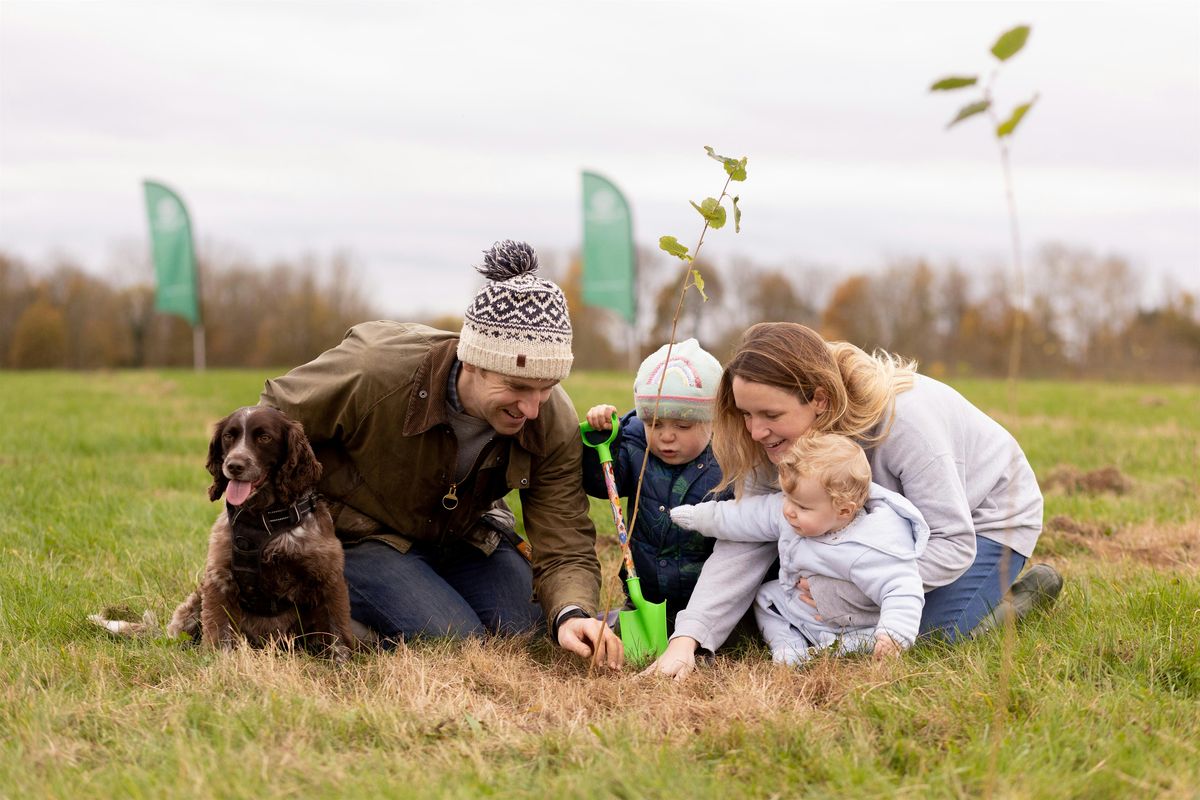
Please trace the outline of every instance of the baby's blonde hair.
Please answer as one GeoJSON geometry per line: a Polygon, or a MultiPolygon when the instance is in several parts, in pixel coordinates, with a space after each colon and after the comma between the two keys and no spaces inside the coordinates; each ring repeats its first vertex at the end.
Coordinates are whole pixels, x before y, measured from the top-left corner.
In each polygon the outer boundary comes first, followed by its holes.
{"type": "Polygon", "coordinates": [[[863,448],[851,439],[839,434],[813,432],[799,438],[778,463],[780,486],[787,493],[792,494],[801,478],[815,478],[830,498],[835,507],[850,506],[855,513],[864,505],[868,497],[871,478],[870,467],[863,448]]]}

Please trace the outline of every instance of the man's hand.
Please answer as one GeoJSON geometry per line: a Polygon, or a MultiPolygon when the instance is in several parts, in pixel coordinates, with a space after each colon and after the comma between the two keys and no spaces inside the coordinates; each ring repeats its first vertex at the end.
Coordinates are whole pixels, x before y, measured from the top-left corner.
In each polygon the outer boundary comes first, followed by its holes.
{"type": "Polygon", "coordinates": [[[680,636],[670,640],[666,651],[642,672],[640,676],[659,674],[673,677],[677,682],[684,679],[695,669],[695,652],[699,645],[698,641],[686,636],[680,636]]]}
{"type": "Polygon", "coordinates": [[[593,429],[598,430],[612,430],[612,416],[617,413],[616,407],[611,405],[601,404],[593,407],[586,412],[586,420],[593,429]]]}
{"type": "Polygon", "coordinates": [[[583,658],[590,658],[596,653],[595,662],[618,671],[624,663],[623,645],[621,641],[603,621],[591,618],[572,617],[562,621],[558,628],[558,643],[560,647],[583,658]]]}

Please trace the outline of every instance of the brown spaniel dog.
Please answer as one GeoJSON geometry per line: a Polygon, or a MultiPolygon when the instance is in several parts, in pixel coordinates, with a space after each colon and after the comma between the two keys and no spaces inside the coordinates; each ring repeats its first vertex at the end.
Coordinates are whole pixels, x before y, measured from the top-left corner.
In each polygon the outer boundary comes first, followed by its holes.
{"type": "Polygon", "coordinates": [[[300,424],[269,406],[241,407],[217,424],[209,449],[207,468],[214,478],[208,494],[212,501],[225,496],[226,506],[211,529],[206,568],[201,584],[175,611],[166,631],[173,637],[183,632],[210,645],[229,649],[244,637],[253,647],[294,637],[310,651],[326,653],[339,661],[347,658],[356,641],[351,629],[348,592],[343,573],[344,557],[327,506],[313,490],[322,471],[300,424]]]}

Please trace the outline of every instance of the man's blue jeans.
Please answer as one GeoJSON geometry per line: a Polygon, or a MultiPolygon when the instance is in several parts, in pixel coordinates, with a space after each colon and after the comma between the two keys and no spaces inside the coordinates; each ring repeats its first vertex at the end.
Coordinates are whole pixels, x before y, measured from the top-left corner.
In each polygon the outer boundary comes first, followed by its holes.
{"type": "Polygon", "coordinates": [[[976,561],[955,581],[927,592],[920,627],[920,636],[935,636],[952,642],[969,634],[988,613],[999,604],[1003,595],[1017,578],[1026,561],[1025,557],[999,543],[978,535],[976,561]]]}
{"type": "Polygon", "coordinates": [[[467,543],[454,543],[442,549],[416,544],[405,554],[379,541],[365,541],[345,548],[345,574],[349,588],[352,617],[392,642],[419,636],[471,637],[489,633],[514,634],[535,631],[543,624],[542,608],[532,601],[532,575],[530,566],[508,541],[502,541],[490,557],[467,543]]]}

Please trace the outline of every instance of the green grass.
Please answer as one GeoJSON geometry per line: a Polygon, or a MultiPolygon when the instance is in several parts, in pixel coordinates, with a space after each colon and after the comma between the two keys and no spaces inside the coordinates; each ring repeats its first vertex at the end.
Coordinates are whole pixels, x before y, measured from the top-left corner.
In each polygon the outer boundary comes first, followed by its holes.
{"type": "MultiPolygon", "coordinates": [[[[1113,465],[1132,483],[1124,495],[1047,493],[1047,518],[1070,517],[1085,533],[1048,529],[1038,550],[1068,577],[1056,608],[1009,631],[953,647],[922,645],[890,665],[859,659],[821,659],[803,672],[776,668],[753,645],[734,650],[684,683],[595,672],[542,641],[430,642],[390,654],[363,654],[342,668],[299,654],[251,651],[218,654],[156,638],[118,641],[86,623],[86,615],[112,604],[152,609],[163,619],[196,581],[216,507],[207,501],[204,461],[211,424],[236,406],[254,403],[267,372],[0,373],[0,628],[0,797],[531,797],[836,796],[1195,797],[1200,783],[1200,511],[1200,389],[1195,387],[1031,382],[1020,384],[1014,405],[1003,382],[963,381],[957,388],[1016,433],[1041,478],[1063,464],[1085,471],[1113,465]]],[[[593,373],[574,376],[566,385],[580,410],[601,401],[629,407],[630,375],[593,373]]],[[[594,503],[609,596],[619,591],[607,507],[594,503]]]]}

